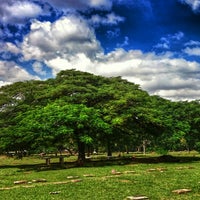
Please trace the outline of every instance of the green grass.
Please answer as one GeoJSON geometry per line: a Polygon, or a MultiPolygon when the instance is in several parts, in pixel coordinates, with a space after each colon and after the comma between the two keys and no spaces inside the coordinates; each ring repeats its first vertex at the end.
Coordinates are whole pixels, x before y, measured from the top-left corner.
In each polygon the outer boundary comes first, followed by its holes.
{"type": "Polygon", "coordinates": [[[87,163],[86,167],[71,167],[70,163],[66,164],[66,168],[59,168],[54,164],[50,167],[46,167],[43,160],[36,158],[25,158],[22,160],[15,160],[11,158],[0,157],[0,199],[13,200],[77,200],[122,200],[129,196],[134,196],[143,195],[148,197],[152,200],[196,200],[200,199],[200,172],[199,168],[200,162],[196,161],[184,162],[184,158],[180,163],[143,163],[127,162],[124,166],[124,161],[104,162],[87,163]],[[47,180],[47,182],[41,183],[29,183],[15,186],[14,181],[21,180],[26,180],[30,182],[35,179],[42,179],[42,178],[47,180]],[[187,188],[193,190],[189,193],[180,195],[172,193],[172,190],[187,188]],[[67,176],[76,176],[82,181],[73,183],[67,176]],[[111,172],[113,169],[123,173],[120,175],[112,175],[111,172]],[[84,174],[93,174],[95,177],[85,177],[84,174]],[[126,171],[134,171],[134,173],[126,173],[126,171]],[[52,192],[58,192],[58,194],[49,194],[52,192]]]}

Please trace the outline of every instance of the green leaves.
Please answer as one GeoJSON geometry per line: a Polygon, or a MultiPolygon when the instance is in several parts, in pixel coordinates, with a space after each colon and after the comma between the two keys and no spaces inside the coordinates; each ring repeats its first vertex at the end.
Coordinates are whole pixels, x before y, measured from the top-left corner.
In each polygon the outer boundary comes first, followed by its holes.
{"type": "Polygon", "coordinates": [[[176,149],[180,148],[177,141],[185,141],[183,143],[194,149],[200,139],[200,115],[199,117],[200,110],[199,101],[189,102],[172,102],[161,98],[157,96],[150,96],[137,85],[124,80],[120,77],[115,77],[107,78],[73,70],[66,70],[59,73],[55,79],[51,79],[44,81],[31,81],[14,84],[0,88],[0,148],[5,149],[16,145],[20,148],[30,147],[34,149],[40,145],[44,147],[68,146],[72,143],[76,149],[79,139],[83,144],[92,145],[101,145],[104,149],[108,140],[111,146],[120,146],[120,149],[127,145],[131,148],[139,146],[142,141],[146,139],[150,140],[152,146],[162,146],[168,149],[172,148],[176,149]]]}
{"type": "Polygon", "coordinates": [[[86,135],[82,135],[84,136],[80,136],[80,141],[86,144],[92,144],[93,142],[93,140],[90,136],[86,135]]]}

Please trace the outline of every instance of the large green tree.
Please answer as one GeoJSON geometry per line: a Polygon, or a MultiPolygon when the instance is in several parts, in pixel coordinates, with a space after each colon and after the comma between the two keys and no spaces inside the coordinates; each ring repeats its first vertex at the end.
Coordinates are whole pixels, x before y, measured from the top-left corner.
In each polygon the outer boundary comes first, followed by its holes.
{"type": "Polygon", "coordinates": [[[40,107],[33,110],[27,112],[19,116],[19,127],[23,126],[25,131],[32,132],[31,137],[33,136],[35,142],[33,142],[34,148],[36,148],[36,145],[40,147],[53,147],[70,143],[70,141],[74,141],[77,147],[79,155],[78,158],[79,161],[85,161],[85,144],[92,144],[97,134],[105,133],[109,134],[110,130],[110,126],[104,122],[100,114],[99,110],[90,107],[90,108],[82,104],[66,104],[66,102],[60,101],[58,102],[51,103],[44,107],[40,107]]]}
{"type": "Polygon", "coordinates": [[[124,80],[120,77],[112,77],[108,78],[74,70],[61,71],[54,79],[49,79],[45,81],[34,81],[20,82],[0,88],[0,147],[1,151],[31,149],[33,150],[53,147],[61,149],[71,144],[79,150],[79,160],[84,159],[85,146],[95,146],[96,149],[100,146],[107,149],[109,155],[111,155],[113,150],[117,149],[121,151],[133,149],[147,141],[151,144],[152,148],[179,149],[185,145],[189,149],[199,148],[199,127],[200,123],[199,114],[199,101],[189,102],[172,102],[156,96],[151,96],[137,85],[124,80]]]}

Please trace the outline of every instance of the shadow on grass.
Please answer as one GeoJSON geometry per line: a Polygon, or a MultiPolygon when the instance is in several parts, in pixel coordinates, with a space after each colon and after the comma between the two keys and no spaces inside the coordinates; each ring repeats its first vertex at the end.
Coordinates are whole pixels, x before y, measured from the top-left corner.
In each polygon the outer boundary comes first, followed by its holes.
{"type": "Polygon", "coordinates": [[[77,167],[77,163],[75,162],[71,163],[73,162],[67,163],[69,162],[65,162],[65,163],[61,165],[62,164],[56,163],[51,163],[50,165],[42,164],[20,164],[12,165],[14,164],[10,165],[2,165],[1,164],[0,169],[13,168],[18,168],[20,172],[21,171],[39,171],[56,170],[65,169],[69,168],[73,168],[77,167]]]}
{"type": "Polygon", "coordinates": [[[122,157],[118,158],[116,157],[110,159],[102,160],[95,160],[97,161],[90,160],[92,161],[87,161],[85,165],[92,166],[97,166],[114,165],[118,165],[135,164],[144,163],[148,164],[155,163],[186,163],[191,162],[200,161],[200,157],[193,157],[189,156],[181,157],[177,157],[169,155],[162,155],[164,156],[156,157],[122,157]]]}
{"type": "Polygon", "coordinates": [[[98,167],[120,165],[146,163],[146,164],[161,163],[186,163],[200,161],[200,157],[190,157],[192,156],[179,157],[168,155],[163,155],[165,156],[155,157],[112,157],[108,159],[107,158],[101,159],[86,159],[85,163],[81,166],[76,162],[64,162],[64,164],[56,163],[51,163],[48,167],[45,163],[43,164],[26,164],[6,165],[2,165],[1,164],[0,169],[11,168],[17,168],[21,171],[38,171],[57,170],[66,169],[80,167],[98,167]]]}

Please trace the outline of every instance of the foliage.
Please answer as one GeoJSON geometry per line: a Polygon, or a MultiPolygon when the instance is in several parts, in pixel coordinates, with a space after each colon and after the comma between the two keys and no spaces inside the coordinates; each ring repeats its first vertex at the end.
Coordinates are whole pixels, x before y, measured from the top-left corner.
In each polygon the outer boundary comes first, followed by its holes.
{"type": "Polygon", "coordinates": [[[167,150],[186,150],[199,149],[200,129],[200,112],[199,101],[185,102],[174,102],[155,96],[151,96],[137,85],[129,82],[118,77],[112,77],[108,78],[74,70],[66,70],[57,74],[56,78],[43,81],[35,81],[19,82],[6,86],[0,88],[0,152],[14,150],[21,151],[25,149],[33,151],[41,151],[49,149],[54,149],[61,150],[65,148],[78,150],[81,159],[84,159],[86,146],[88,150],[107,149],[109,156],[114,151],[132,151],[137,149],[146,141],[147,147],[152,150],[160,149],[167,150]]]}

